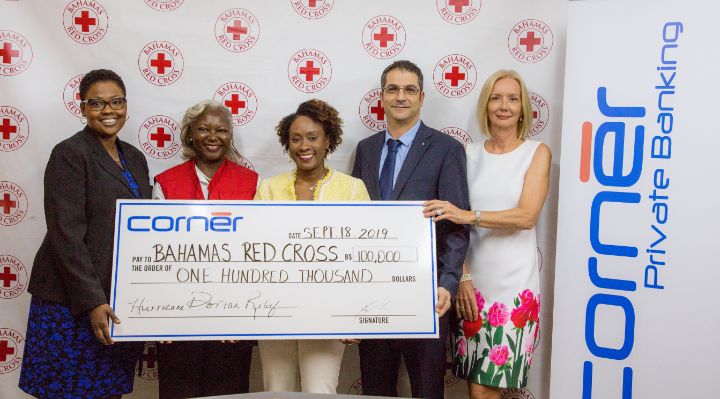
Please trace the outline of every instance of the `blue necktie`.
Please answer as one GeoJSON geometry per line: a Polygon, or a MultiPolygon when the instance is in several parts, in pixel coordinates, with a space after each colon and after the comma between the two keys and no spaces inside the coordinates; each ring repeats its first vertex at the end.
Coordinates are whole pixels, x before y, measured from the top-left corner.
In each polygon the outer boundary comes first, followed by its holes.
{"type": "Polygon", "coordinates": [[[395,167],[397,151],[400,142],[399,140],[389,139],[387,142],[388,152],[382,168],[379,182],[381,195],[382,200],[389,200],[391,196],[393,188],[393,182],[395,167]]]}

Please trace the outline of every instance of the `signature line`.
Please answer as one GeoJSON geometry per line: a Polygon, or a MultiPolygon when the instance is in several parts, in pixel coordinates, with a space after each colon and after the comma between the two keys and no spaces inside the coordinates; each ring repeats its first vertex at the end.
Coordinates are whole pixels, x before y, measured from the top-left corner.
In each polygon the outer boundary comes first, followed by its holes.
{"type": "Polygon", "coordinates": [[[255,318],[259,319],[268,318],[289,318],[294,316],[275,316],[275,315],[267,317],[263,316],[243,315],[237,316],[129,316],[126,318],[135,319],[171,319],[194,318],[255,318]]]}
{"type": "Polygon", "coordinates": [[[387,316],[396,317],[415,317],[418,315],[412,314],[355,314],[353,315],[331,315],[331,317],[366,317],[364,316],[375,317],[387,316]]]}

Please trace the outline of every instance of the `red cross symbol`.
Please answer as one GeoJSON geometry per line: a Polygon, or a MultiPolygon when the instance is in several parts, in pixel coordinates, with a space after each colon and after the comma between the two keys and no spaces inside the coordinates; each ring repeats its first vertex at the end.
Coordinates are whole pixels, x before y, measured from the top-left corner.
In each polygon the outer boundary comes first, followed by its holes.
{"type": "Polygon", "coordinates": [[[146,364],[146,366],[149,370],[156,367],[156,359],[157,361],[156,352],[156,348],[154,347],[148,347],[147,349],[147,353],[143,354],[142,359],[146,364]]]}
{"type": "Polygon", "coordinates": [[[244,27],[242,27],[241,22],[242,21],[235,19],[232,26],[227,26],[226,28],[226,32],[232,34],[232,40],[240,40],[242,34],[247,34],[248,32],[248,28],[244,27]]]}
{"type": "Polygon", "coordinates": [[[0,340],[0,361],[4,362],[5,361],[7,360],[7,356],[15,353],[15,348],[11,347],[8,343],[10,341],[6,340],[2,340],[1,342],[0,340]]]}
{"type": "Polygon", "coordinates": [[[470,0],[449,0],[448,5],[450,6],[454,6],[454,12],[457,13],[461,13],[463,9],[463,7],[468,6],[469,6],[470,2],[470,0]]]}
{"type": "Polygon", "coordinates": [[[9,118],[3,118],[2,120],[2,124],[0,124],[0,132],[2,135],[2,139],[5,140],[9,140],[10,138],[10,134],[12,133],[16,133],[17,131],[17,126],[12,125],[9,118]]]}
{"type": "Polygon", "coordinates": [[[17,202],[10,199],[10,194],[8,193],[4,193],[3,198],[0,202],[0,206],[3,210],[3,214],[9,215],[12,209],[17,207],[17,202]]]}
{"type": "Polygon", "coordinates": [[[158,75],[159,74],[164,74],[165,72],[165,68],[167,67],[171,67],[172,63],[171,60],[166,60],[165,57],[165,53],[159,52],[156,59],[152,59],[149,64],[153,67],[156,67],[158,75]]]}
{"type": "Polygon", "coordinates": [[[376,105],[370,108],[370,112],[376,115],[376,120],[380,121],[384,121],[385,119],[385,115],[384,110],[381,105],[382,104],[380,100],[378,100],[376,105]]]}
{"type": "Polygon", "coordinates": [[[459,81],[467,79],[466,78],[466,74],[464,73],[459,72],[459,66],[455,65],[453,66],[452,67],[451,72],[448,72],[444,74],[444,78],[448,80],[450,80],[452,88],[453,87],[457,87],[459,83],[459,81]]]}
{"type": "Polygon", "coordinates": [[[534,119],[538,118],[538,112],[533,110],[532,114],[532,118],[534,119]]]}
{"type": "Polygon", "coordinates": [[[309,2],[308,6],[311,8],[315,8],[317,5],[317,0],[309,0],[309,2]]]}
{"type": "Polygon", "coordinates": [[[520,39],[519,43],[522,45],[526,46],[526,51],[530,52],[534,51],[534,45],[538,45],[542,42],[541,38],[535,38],[535,31],[531,31],[527,33],[526,37],[520,39]]]}
{"type": "Polygon", "coordinates": [[[380,30],[380,33],[377,33],[373,34],[373,40],[381,42],[380,43],[380,47],[384,48],[387,47],[387,43],[393,41],[394,41],[395,34],[388,33],[388,29],[387,26],[382,26],[380,30]]]}
{"type": "Polygon", "coordinates": [[[83,10],[80,17],[75,17],[73,22],[77,25],[81,25],[82,32],[89,32],[89,27],[95,25],[96,25],[96,19],[89,16],[89,11],[83,10]]]}
{"type": "Polygon", "coordinates": [[[320,74],[321,70],[322,69],[314,67],[314,61],[310,60],[307,60],[305,66],[299,69],[299,73],[305,75],[305,80],[309,82],[315,81],[314,80],[314,75],[320,74]]]}
{"type": "Polygon", "coordinates": [[[156,131],[157,132],[150,135],[150,139],[156,141],[157,143],[157,147],[160,148],[164,148],[165,146],[165,141],[169,141],[173,138],[170,134],[166,134],[164,128],[162,127],[158,127],[156,131]]]}
{"type": "Polygon", "coordinates": [[[10,267],[6,266],[5,266],[2,273],[0,273],[0,281],[2,281],[2,285],[4,288],[8,288],[11,286],[11,282],[16,281],[17,279],[17,274],[12,273],[10,267]]]}
{"type": "Polygon", "coordinates": [[[4,42],[1,50],[0,48],[0,55],[2,58],[2,63],[7,64],[11,63],[13,57],[19,57],[21,52],[12,49],[12,43],[8,42],[4,42]]]}
{"type": "Polygon", "coordinates": [[[239,109],[247,107],[246,106],[246,102],[239,99],[239,95],[235,93],[231,95],[231,99],[229,100],[225,100],[224,103],[228,108],[230,108],[233,115],[237,115],[239,113],[239,109]]]}
{"type": "Polygon", "coordinates": [[[77,101],[81,100],[81,99],[79,91],[77,92],[76,92],[75,96],[75,100],[79,100],[77,101]]]}

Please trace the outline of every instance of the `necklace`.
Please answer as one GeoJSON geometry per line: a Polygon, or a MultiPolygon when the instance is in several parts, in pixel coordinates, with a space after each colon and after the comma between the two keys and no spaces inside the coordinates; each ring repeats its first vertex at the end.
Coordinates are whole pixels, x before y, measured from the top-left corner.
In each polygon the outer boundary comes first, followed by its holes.
{"type": "Polygon", "coordinates": [[[119,152],[116,150],[115,154],[111,153],[113,152],[108,151],[108,154],[118,166],[122,168],[122,162],[120,158],[119,152]]]}
{"type": "MultiPolygon", "coordinates": [[[[314,183],[310,184],[303,182],[299,182],[307,187],[308,191],[312,194],[314,199],[317,200],[318,192],[315,190],[320,186],[322,186],[329,177],[331,173],[330,168],[325,168],[325,172],[321,178],[317,179],[314,183]]],[[[293,170],[293,187],[298,182],[297,177],[297,170],[293,170]]]]}

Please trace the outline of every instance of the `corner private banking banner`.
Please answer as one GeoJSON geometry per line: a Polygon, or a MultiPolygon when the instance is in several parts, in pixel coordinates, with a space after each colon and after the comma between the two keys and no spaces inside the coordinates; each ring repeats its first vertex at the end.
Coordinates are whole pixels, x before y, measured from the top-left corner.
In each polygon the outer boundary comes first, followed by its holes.
{"type": "Polygon", "coordinates": [[[571,1],[569,13],[560,189],[553,340],[551,398],[661,398],[717,396],[714,384],[719,354],[715,333],[720,327],[720,314],[713,299],[720,276],[715,229],[720,225],[717,200],[718,149],[717,105],[719,56],[716,47],[715,21],[719,10],[715,3],[656,1],[571,1]]]}
{"type": "MultiPolygon", "coordinates": [[[[534,351],[528,387],[507,391],[504,399],[548,399],[549,390],[557,196],[559,169],[567,0],[392,0],[341,1],[335,0],[130,0],[0,0],[0,399],[27,399],[17,387],[24,351],[30,294],[26,291],[35,255],[46,231],[43,203],[43,173],[53,146],[83,128],[78,93],[79,80],[92,68],[111,68],[122,76],[127,88],[129,117],[118,137],[142,151],[149,163],[150,178],[183,161],[179,132],[184,111],[199,100],[214,99],[223,102],[233,114],[234,142],[244,158],[243,164],[259,173],[262,180],[293,169],[273,130],[281,118],[295,110],[300,102],[317,97],[335,106],[344,121],[343,143],[326,161],[336,171],[350,173],[357,142],[385,128],[387,122],[381,105],[380,72],[396,59],[410,59],[423,70],[426,98],[420,115],[424,122],[465,144],[482,140],[474,115],[476,102],[485,78],[498,69],[515,69],[526,79],[533,111],[532,138],[548,144],[554,155],[548,199],[537,223],[539,265],[542,296],[540,343],[534,351]]],[[[134,392],[126,397],[133,399],[150,399],[158,396],[157,342],[149,340],[137,368],[134,392]]],[[[357,346],[346,349],[337,392],[343,394],[358,394],[362,391],[357,346]]],[[[445,380],[446,398],[467,399],[465,382],[453,375],[451,346],[448,342],[445,380]]],[[[250,379],[250,391],[263,390],[261,369],[255,346],[250,379]]],[[[411,395],[406,371],[400,367],[399,395],[411,395]]]]}

